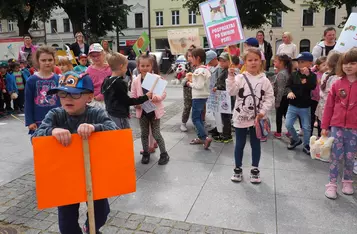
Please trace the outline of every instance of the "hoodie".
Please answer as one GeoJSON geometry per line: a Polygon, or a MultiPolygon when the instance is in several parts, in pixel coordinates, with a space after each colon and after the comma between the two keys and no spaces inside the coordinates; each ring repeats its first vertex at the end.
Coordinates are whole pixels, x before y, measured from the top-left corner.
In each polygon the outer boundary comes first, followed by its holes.
{"type": "Polygon", "coordinates": [[[326,50],[326,46],[324,41],[322,41],[318,43],[317,44],[314,48],[313,47],[312,54],[314,58],[314,62],[319,58],[323,56],[327,56],[331,49],[326,50]]]}
{"type": "Polygon", "coordinates": [[[226,81],[226,88],[230,96],[236,96],[235,106],[233,112],[233,123],[234,127],[239,128],[247,128],[253,126],[255,121],[254,100],[255,97],[256,107],[256,112],[266,115],[268,111],[272,109],[274,105],[274,92],[271,83],[264,73],[254,76],[247,72],[242,73],[234,77],[229,75],[226,81]],[[246,75],[252,86],[254,93],[252,94],[250,90],[249,86],[244,77],[243,74],[246,75]]]}

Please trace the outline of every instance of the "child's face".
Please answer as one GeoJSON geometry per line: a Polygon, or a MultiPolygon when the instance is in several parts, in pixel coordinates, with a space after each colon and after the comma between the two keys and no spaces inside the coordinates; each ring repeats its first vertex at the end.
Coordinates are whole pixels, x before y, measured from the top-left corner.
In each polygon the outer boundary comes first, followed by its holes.
{"type": "Polygon", "coordinates": [[[201,61],[199,57],[196,57],[192,56],[192,64],[193,66],[197,66],[201,65],[201,61]]]}
{"type": "Polygon", "coordinates": [[[69,66],[64,64],[60,64],[62,65],[59,65],[59,67],[62,73],[65,73],[71,70],[69,66]]]}
{"type": "Polygon", "coordinates": [[[86,66],[87,62],[87,58],[81,58],[79,61],[80,65],[85,66],[86,66]]]}
{"type": "Polygon", "coordinates": [[[284,67],[284,65],[282,61],[281,61],[276,57],[274,60],[274,67],[278,69],[283,69],[284,67]]]}
{"type": "Polygon", "coordinates": [[[298,63],[298,68],[301,69],[306,67],[307,68],[311,68],[312,64],[313,63],[309,61],[305,61],[299,60],[298,63]]]}
{"type": "Polygon", "coordinates": [[[260,56],[254,53],[248,53],[245,61],[246,67],[246,69],[250,74],[255,75],[259,74],[261,70],[262,62],[260,56]]]}
{"type": "Polygon", "coordinates": [[[223,69],[228,69],[230,65],[230,61],[228,59],[228,61],[224,59],[220,58],[219,61],[220,67],[223,69]]]}
{"type": "Polygon", "coordinates": [[[55,60],[52,54],[51,54],[44,53],[40,54],[38,62],[39,64],[40,71],[45,72],[52,72],[54,67],[55,60]]]}
{"type": "Polygon", "coordinates": [[[0,69],[0,73],[3,74],[4,74],[8,71],[7,70],[5,67],[1,67],[0,69]]]}
{"type": "Polygon", "coordinates": [[[149,73],[152,72],[153,68],[152,70],[152,61],[149,59],[140,59],[139,62],[139,69],[142,76],[145,76],[149,71],[149,73]]]}
{"type": "Polygon", "coordinates": [[[356,62],[352,62],[345,64],[342,65],[342,68],[344,72],[347,76],[357,76],[357,60],[356,62]]]}
{"type": "Polygon", "coordinates": [[[99,65],[104,63],[104,55],[100,52],[92,52],[90,55],[90,57],[94,65],[99,65]]]}
{"type": "Polygon", "coordinates": [[[294,71],[296,71],[298,68],[298,62],[294,60],[293,62],[292,60],[292,66],[294,71]]]}
{"type": "Polygon", "coordinates": [[[322,73],[325,73],[328,69],[326,62],[323,62],[323,63],[317,66],[317,70],[322,73]]]}
{"type": "Polygon", "coordinates": [[[20,69],[24,69],[26,67],[24,63],[20,63],[20,69]]]}
{"type": "Polygon", "coordinates": [[[17,72],[21,71],[20,70],[20,66],[16,66],[15,68],[14,66],[14,71],[17,72]]]}
{"type": "Polygon", "coordinates": [[[93,98],[93,93],[92,93],[72,94],[72,96],[66,92],[64,91],[59,91],[58,94],[62,106],[69,115],[81,115],[85,110],[87,103],[91,102],[93,98]],[[74,96],[75,98],[71,97],[74,96]],[[77,98],[79,99],[74,99],[77,98]]]}

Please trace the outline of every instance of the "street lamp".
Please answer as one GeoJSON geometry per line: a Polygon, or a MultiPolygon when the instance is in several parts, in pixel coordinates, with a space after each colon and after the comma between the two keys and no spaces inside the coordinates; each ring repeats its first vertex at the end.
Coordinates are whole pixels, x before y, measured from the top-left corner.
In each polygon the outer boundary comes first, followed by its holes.
{"type": "Polygon", "coordinates": [[[269,31],[270,40],[271,42],[273,37],[273,33],[272,29],[269,31]]]}

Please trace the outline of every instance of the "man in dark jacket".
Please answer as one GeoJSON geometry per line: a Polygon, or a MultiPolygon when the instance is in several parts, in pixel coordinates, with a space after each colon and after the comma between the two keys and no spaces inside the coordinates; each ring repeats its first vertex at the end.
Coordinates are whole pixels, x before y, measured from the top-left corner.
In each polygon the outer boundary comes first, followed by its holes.
{"type": "Polygon", "coordinates": [[[265,37],[264,32],[262,31],[258,31],[256,35],[256,39],[257,39],[259,43],[259,47],[262,51],[264,54],[266,61],[266,71],[269,71],[270,66],[272,57],[273,55],[272,48],[271,44],[264,39],[265,37]]]}

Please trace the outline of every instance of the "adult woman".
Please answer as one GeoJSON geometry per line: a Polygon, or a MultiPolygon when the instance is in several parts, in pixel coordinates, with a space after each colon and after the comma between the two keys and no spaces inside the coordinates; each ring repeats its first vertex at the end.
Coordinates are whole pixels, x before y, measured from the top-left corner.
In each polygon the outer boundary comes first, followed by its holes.
{"type": "Polygon", "coordinates": [[[102,46],[104,51],[105,55],[112,54],[112,51],[109,46],[109,42],[106,40],[102,40],[101,43],[102,46]]]}
{"type": "Polygon", "coordinates": [[[24,41],[24,46],[21,47],[18,56],[18,60],[21,61],[27,61],[31,63],[33,61],[31,60],[33,53],[34,55],[38,47],[33,45],[32,43],[32,39],[31,35],[27,34],[26,33],[23,37],[24,41]]]}
{"type": "Polygon", "coordinates": [[[293,39],[291,33],[289,32],[284,32],[282,38],[283,44],[280,45],[277,51],[277,54],[285,54],[289,56],[289,57],[293,59],[297,57],[298,53],[297,50],[297,46],[293,43],[292,42],[293,39]]]}
{"type": "Polygon", "coordinates": [[[273,55],[272,48],[271,44],[265,40],[265,36],[264,32],[260,30],[261,31],[258,31],[256,35],[256,39],[257,39],[259,43],[259,47],[260,49],[264,54],[264,56],[266,60],[266,65],[265,70],[268,71],[269,71],[270,66],[270,62],[273,55]]]}
{"type": "Polygon", "coordinates": [[[314,61],[319,58],[323,56],[328,56],[329,52],[334,49],[334,47],[336,44],[336,30],[332,27],[330,27],[324,30],[324,37],[323,41],[319,42],[313,49],[312,53],[314,57],[314,61]]]}
{"type": "Polygon", "coordinates": [[[75,35],[76,42],[71,45],[70,48],[73,52],[75,57],[78,58],[81,54],[85,54],[88,55],[89,49],[89,45],[84,42],[84,38],[82,32],[77,32],[75,35]]]}

